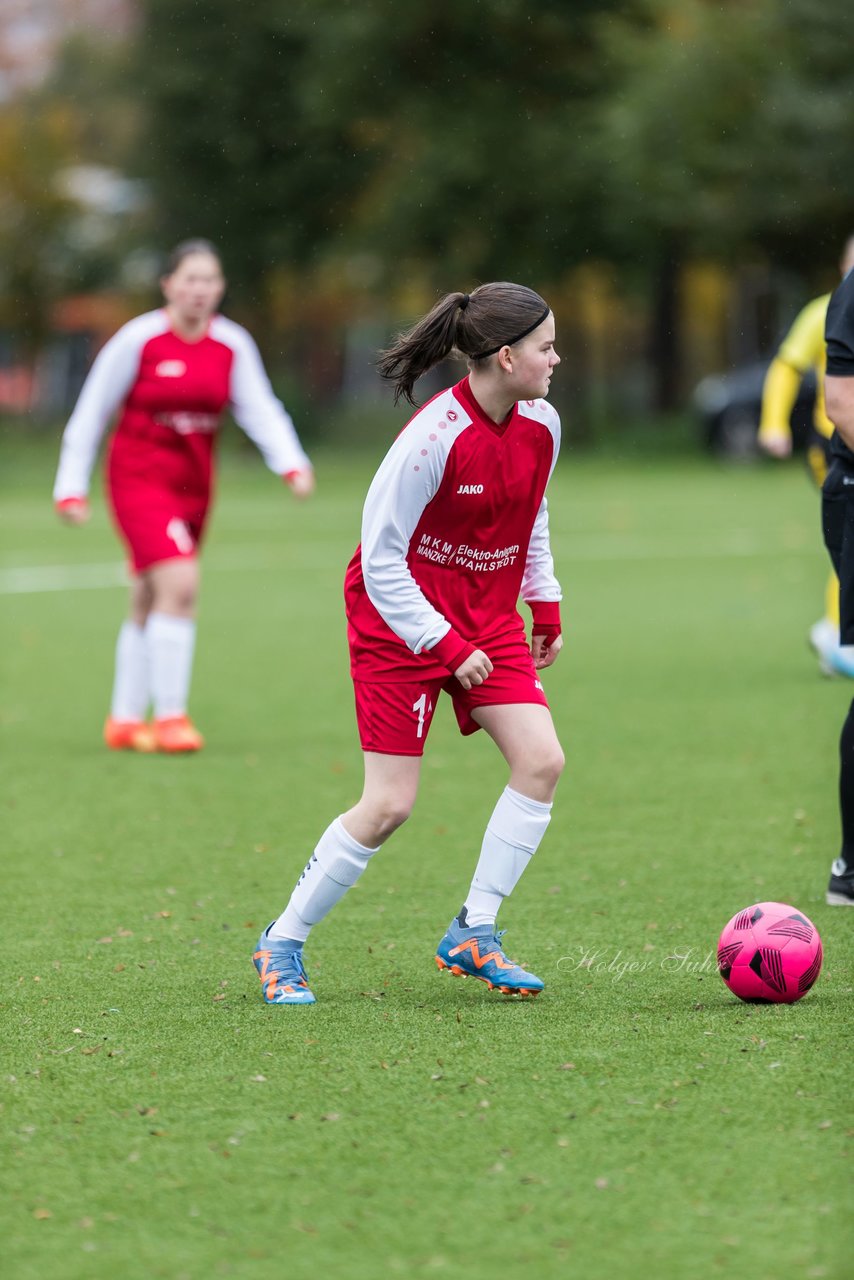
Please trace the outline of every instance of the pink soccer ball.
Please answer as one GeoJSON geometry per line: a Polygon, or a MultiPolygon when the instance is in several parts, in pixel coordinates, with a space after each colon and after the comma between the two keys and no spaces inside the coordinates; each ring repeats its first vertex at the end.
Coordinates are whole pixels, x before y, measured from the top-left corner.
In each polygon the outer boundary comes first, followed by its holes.
{"type": "Polygon", "coordinates": [[[823,956],[821,940],[816,928],[804,913],[791,906],[777,902],[761,902],[738,912],[724,927],[718,943],[717,962],[721,977],[732,992],[745,1002],[795,1003],[810,990],[819,975],[823,956]]]}

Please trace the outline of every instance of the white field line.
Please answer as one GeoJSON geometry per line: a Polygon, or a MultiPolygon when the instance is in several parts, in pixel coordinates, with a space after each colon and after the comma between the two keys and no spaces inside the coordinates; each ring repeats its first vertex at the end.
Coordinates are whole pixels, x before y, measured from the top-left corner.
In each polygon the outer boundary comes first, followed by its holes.
{"type": "Polygon", "coordinates": [[[127,585],[128,575],[126,568],[120,563],[105,564],[58,565],[0,568],[0,595],[11,595],[74,590],[99,589],[127,585]]]}
{"type": "Polygon", "coordinates": [[[615,561],[701,560],[767,558],[781,559],[795,557],[826,557],[818,535],[813,544],[783,546],[763,544],[751,537],[744,536],[716,544],[692,544],[687,540],[663,540],[659,543],[622,536],[607,536],[585,540],[560,535],[552,540],[552,550],[558,554],[561,561],[576,562],[615,561]]]}
{"type": "MultiPolygon", "coordinates": [[[[822,553],[817,539],[815,546],[789,547],[763,545],[748,537],[715,546],[667,542],[656,543],[622,537],[608,537],[585,540],[562,536],[552,542],[561,564],[592,562],[651,562],[663,560],[698,560],[769,558],[780,560],[799,557],[816,558],[822,553]]],[[[129,581],[128,569],[120,562],[104,563],[0,567],[0,595],[12,595],[125,587],[129,581]]],[[[275,556],[268,545],[256,549],[242,548],[238,551],[213,553],[206,562],[206,572],[288,569],[288,547],[282,547],[275,556]]],[[[307,558],[303,549],[298,557],[300,566],[305,567],[308,560],[321,567],[334,563],[343,566],[346,558],[337,547],[327,549],[317,546],[307,558]]]]}

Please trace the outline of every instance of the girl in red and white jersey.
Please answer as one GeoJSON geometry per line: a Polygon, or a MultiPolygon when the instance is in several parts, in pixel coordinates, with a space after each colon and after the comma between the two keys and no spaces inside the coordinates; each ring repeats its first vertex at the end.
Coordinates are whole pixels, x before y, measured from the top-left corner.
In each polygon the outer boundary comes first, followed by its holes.
{"type": "Polygon", "coordinates": [[[198,554],[211,501],[215,439],[225,406],[259,449],[270,469],[282,476],[297,497],[306,497],[314,487],[313,471],[297,437],[291,419],[272,391],[257,349],[246,330],[216,312],[225,288],[219,256],[209,241],[185,241],[174,250],[161,285],[166,306],[130,321],[109,340],[96,358],[64,433],[53,497],[59,514],[71,524],[87,521],[89,483],[102,435],[117,410],[118,423],[109,445],[106,470],[107,493],[115,522],[127,548],[133,572],[129,618],[119,632],[111,711],[104,728],[105,742],[114,749],[197,751],[204,742],[186,713],[195,641],[195,608],[199,582],[198,554]],[[145,723],[149,704],[153,707],[153,723],[145,723]]]}
{"type": "Polygon", "coordinates": [[[324,832],[282,915],[261,936],[254,958],[268,1003],[312,1003],[301,953],[309,932],[356,881],[380,846],[407,818],[416,799],[423,749],[441,692],[449,693],[463,735],[485,728],[510,766],[509,781],[490,819],[469,893],[436,950],[438,967],[480,978],[504,991],[535,996],[543,982],[506,958],[495,930],[497,908],[514,887],[545,833],[563,760],[540,677],[561,651],[560,587],[553,571],[545,490],[559,453],[559,417],[545,399],[556,364],[554,317],[545,301],[529,288],[494,282],[467,294],[451,293],[381,358],[380,371],[410,403],[416,379],[456,349],[468,357],[469,375],[421,407],[397,438],[375,476],[365,503],[360,546],[348,567],[345,584],[349,644],[365,776],[362,798],[324,832]],[[534,615],[530,645],[516,605],[520,594],[534,615]]]}

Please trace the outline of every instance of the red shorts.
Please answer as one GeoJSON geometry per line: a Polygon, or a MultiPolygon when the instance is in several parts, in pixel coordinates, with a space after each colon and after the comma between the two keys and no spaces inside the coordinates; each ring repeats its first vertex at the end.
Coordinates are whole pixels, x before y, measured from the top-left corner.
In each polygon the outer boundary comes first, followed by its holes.
{"type": "Polygon", "coordinates": [[[144,469],[138,464],[139,452],[131,454],[114,438],[107,469],[107,492],[115,524],[128,550],[133,570],[139,574],[159,562],[177,558],[190,558],[196,556],[204,533],[210,498],[209,477],[201,477],[187,466],[183,475],[168,452],[151,449],[144,469]]]}
{"type": "Polygon", "coordinates": [[[110,494],[115,522],[128,550],[134,572],[140,573],[159,562],[176,558],[188,558],[196,555],[203,535],[208,508],[192,504],[157,490],[146,490],[142,493],[110,494]]]}
{"type": "Polygon", "coordinates": [[[472,734],[480,727],[471,714],[476,707],[513,704],[534,704],[548,707],[547,699],[527,646],[522,642],[518,652],[496,664],[485,682],[466,691],[454,676],[401,683],[354,680],[357,722],[363,751],[421,757],[441,690],[451,695],[460,731],[464,735],[472,734]]]}

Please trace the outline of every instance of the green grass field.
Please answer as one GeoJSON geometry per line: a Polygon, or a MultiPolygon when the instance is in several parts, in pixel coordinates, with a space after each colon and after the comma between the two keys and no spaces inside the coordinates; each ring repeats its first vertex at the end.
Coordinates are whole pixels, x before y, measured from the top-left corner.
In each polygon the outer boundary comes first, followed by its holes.
{"type": "Polygon", "coordinates": [[[10,1280],[240,1277],[523,1276],[697,1280],[736,1273],[760,1280],[849,1276],[852,1243],[845,1148],[850,1129],[851,918],[823,904],[827,869],[838,843],[835,750],[851,687],[821,680],[805,644],[806,627],[820,614],[826,566],[819,540],[817,500],[797,467],[724,470],[702,460],[564,459],[551,488],[553,545],[565,593],[566,648],[546,684],[568,760],[548,836],[501,918],[508,950],[548,984],[538,1001],[518,1004],[435,970],[432,950],[467,889],[485,823],[506,776],[486,736],[460,740],[449,707],[435,718],[417,811],[306,950],[316,1007],[266,1008],[249,958],[261,927],[280,911],[321,829],[356,797],[361,771],[346,659],[340,588],[375,456],[318,457],[320,489],[311,505],[297,507],[253,455],[227,455],[206,558],[192,710],[210,745],[195,759],[111,755],[99,744],[124,596],[114,567],[121,559],[100,500],[85,530],[61,528],[48,501],[56,453],[50,440],[41,449],[5,443],[2,454],[2,695],[4,848],[2,962],[2,1272],[10,1280]],[[794,1007],[740,1005],[712,967],[719,928],[738,908],[768,897],[794,903],[813,918],[825,939],[825,968],[814,990],[794,1007]]]}

